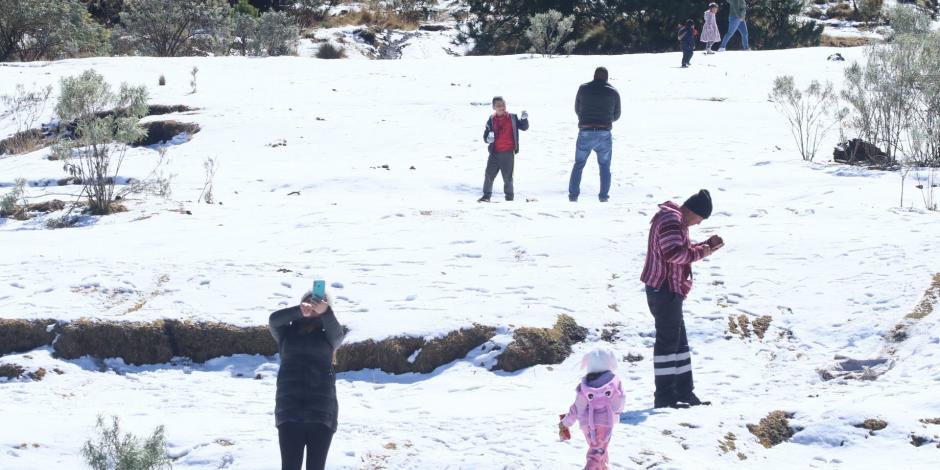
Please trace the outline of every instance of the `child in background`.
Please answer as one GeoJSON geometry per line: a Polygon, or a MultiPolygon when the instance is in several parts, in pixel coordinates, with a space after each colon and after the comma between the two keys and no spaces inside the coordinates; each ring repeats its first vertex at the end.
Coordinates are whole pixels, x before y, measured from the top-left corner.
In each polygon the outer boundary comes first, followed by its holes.
{"type": "Polygon", "coordinates": [[[613,352],[601,347],[585,355],[581,365],[587,372],[576,389],[576,399],[567,414],[562,416],[559,426],[559,435],[562,440],[570,439],[570,427],[577,421],[589,445],[584,470],[606,470],[608,459],[607,449],[612,435],[612,429],[623,409],[625,400],[619,379],[614,372],[617,366],[617,359],[613,352]]]}
{"type": "Polygon", "coordinates": [[[688,19],[685,24],[685,25],[680,28],[677,36],[680,42],[680,46],[683,53],[682,60],[682,68],[686,68],[690,65],[690,61],[693,55],[695,44],[695,36],[697,35],[697,31],[694,26],[694,20],[688,19]]]}
{"type": "Polygon", "coordinates": [[[708,4],[708,8],[704,13],[704,24],[701,37],[701,41],[706,43],[705,54],[712,54],[716,53],[712,49],[712,45],[721,42],[720,32],[717,24],[716,17],[719,7],[715,2],[708,4]]]}

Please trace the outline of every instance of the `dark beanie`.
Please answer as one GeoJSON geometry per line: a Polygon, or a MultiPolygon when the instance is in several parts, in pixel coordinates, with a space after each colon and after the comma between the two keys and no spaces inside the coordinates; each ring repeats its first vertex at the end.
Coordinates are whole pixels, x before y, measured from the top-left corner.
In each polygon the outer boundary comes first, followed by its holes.
{"type": "Polygon", "coordinates": [[[712,212],[712,202],[709,191],[705,189],[702,189],[696,194],[690,197],[683,205],[696,214],[706,219],[709,218],[712,212]]]}

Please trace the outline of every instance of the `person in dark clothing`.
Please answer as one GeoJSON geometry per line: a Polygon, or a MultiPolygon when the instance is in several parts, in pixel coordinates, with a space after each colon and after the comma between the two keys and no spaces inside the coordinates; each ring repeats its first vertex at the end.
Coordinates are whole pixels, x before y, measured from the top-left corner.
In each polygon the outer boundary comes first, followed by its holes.
{"type": "Polygon", "coordinates": [[[343,327],[339,324],[332,310],[330,300],[320,300],[307,293],[299,305],[274,312],[269,319],[269,329],[277,344],[281,362],[277,380],[275,415],[278,430],[282,464],[282,470],[301,470],[305,447],[307,455],[306,470],[320,470],[324,468],[332,438],[337,428],[338,406],[333,365],[334,352],[341,344],[345,335],[343,327]]]}
{"type": "Polygon", "coordinates": [[[694,52],[695,46],[695,40],[697,33],[694,24],[694,20],[688,19],[685,24],[679,29],[678,36],[682,53],[682,62],[681,67],[686,69],[689,65],[694,52]]]}
{"type": "Polygon", "coordinates": [[[680,206],[671,201],[660,205],[660,210],[652,219],[645,265],[640,279],[645,285],[649,308],[655,320],[656,337],[654,345],[655,407],[686,408],[690,406],[707,405],[711,403],[699,399],[694,393],[691,359],[683,316],[683,301],[692,289],[691,264],[713,254],[724,246],[724,241],[716,235],[701,243],[693,243],[689,237],[688,228],[698,224],[711,215],[713,205],[708,190],[702,190],[680,206]]]}
{"type": "Polygon", "coordinates": [[[525,131],[529,129],[528,112],[522,111],[521,117],[508,112],[505,100],[498,96],[493,98],[492,103],[494,113],[487,121],[484,131],[484,140],[488,145],[489,154],[485,174],[483,190],[483,195],[477,202],[489,202],[492,195],[492,188],[497,174],[501,173],[504,184],[504,195],[506,201],[514,201],[514,184],[513,180],[514,168],[514,157],[519,151],[519,131],[525,131]]]}
{"type": "Polygon", "coordinates": [[[621,102],[619,94],[615,88],[608,83],[609,76],[606,68],[600,67],[595,70],[594,80],[580,86],[575,101],[575,109],[579,122],[579,132],[576,147],[575,161],[569,182],[569,201],[576,202],[580,194],[580,184],[583,170],[591,153],[596,151],[600,172],[601,187],[598,197],[601,202],[608,202],[611,183],[610,169],[612,156],[612,124],[621,117],[621,102]]]}

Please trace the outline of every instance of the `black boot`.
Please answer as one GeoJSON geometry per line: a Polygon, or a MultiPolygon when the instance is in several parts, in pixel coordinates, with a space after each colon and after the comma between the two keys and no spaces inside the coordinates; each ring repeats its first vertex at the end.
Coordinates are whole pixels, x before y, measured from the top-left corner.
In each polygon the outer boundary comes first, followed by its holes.
{"type": "Polygon", "coordinates": [[[688,396],[678,400],[683,403],[687,403],[690,406],[710,406],[712,402],[708,401],[701,401],[698,397],[693,393],[688,396]]]}
{"type": "Polygon", "coordinates": [[[689,408],[689,405],[684,403],[680,403],[675,400],[656,399],[654,402],[654,408],[663,408],[684,409],[689,408]]]}
{"type": "Polygon", "coordinates": [[[485,196],[485,195],[483,196],[476,201],[478,202],[490,202],[490,196],[485,196]]]}

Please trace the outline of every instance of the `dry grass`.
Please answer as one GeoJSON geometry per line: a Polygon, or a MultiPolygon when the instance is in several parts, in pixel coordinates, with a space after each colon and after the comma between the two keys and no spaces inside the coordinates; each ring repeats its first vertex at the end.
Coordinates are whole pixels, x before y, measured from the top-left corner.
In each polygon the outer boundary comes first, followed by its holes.
{"type": "Polygon", "coordinates": [[[9,363],[4,364],[0,364],[0,377],[6,378],[11,380],[16,379],[23,375],[25,372],[25,368],[17,364],[9,363]]]}
{"type": "Polygon", "coordinates": [[[471,350],[488,341],[495,335],[495,329],[481,325],[454,331],[441,338],[426,340],[424,338],[403,336],[390,338],[377,342],[372,340],[344,345],[336,352],[336,370],[340,372],[368,369],[379,369],[388,373],[398,374],[411,372],[420,373],[429,373],[439,367],[466,356],[471,350]],[[408,360],[418,351],[412,362],[408,360]]]}
{"type": "Polygon", "coordinates": [[[0,155],[8,154],[11,155],[18,155],[33,152],[51,144],[51,142],[45,137],[40,129],[30,129],[25,131],[19,132],[8,138],[0,140],[0,155]]]}
{"type": "Polygon", "coordinates": [[[940,273],[933,275],[931,285],[927,288],[921,301],[907,317],[910,319],[919,320],[924,318],[932,313],[935,305],[940,304],[940,273]]]}
{"type": "Polygon", "coordinates": [[[53,320],[30,320],[0,319],[0,355],[15,353],[26,352],[52,343],[56,333],[47,326],[57,323],[53,320]]]}
{"type": "Polygon", "coordinates": [[[559,315],[558,319],[552,328],[531,328],[525,327],[517,329],[514,333],[514,339],[500,357],[495,368],[501,370],[512,372],[539,364],[558,364],[564,361],[572,352],[572,345],[585,339],[587,335],[587,330],[577,324],[573,318],[567,315],[559,315]]]}
{"type": "Polygon", "coordinates": [[[863,423],[855,424],[854,427],[868,430],[873,435],[875,431],[879,431],[885,429],[888,424],[885,420],[873,419],[866,419],[863,423]]]}
{"type": "Polygon", "coordinates": [[[204,362],[214,358],[243,354],[270,356],[277,353],[277,345],[266,326],[242,327],[216,322],[201,322],[169,320],[166,323],[166,332],[169,337],[173,347],[174,355],[191,358],[194,362],[204,362]]]}
{"type": "Polygon", "coordinates": [[[421,20],[413,15],[402,15],[390,9],[381,7],[374,8],[364,8],[358,11],[352,11],[343,15],[330,17],[320,23],[319,27],[328,28],[334,28],[348,26],[368,26],[380,29],[386,29],[405,30],[410,31],[418,29],[421,20]]]}
{"type": "Polygon", "coordinates": [[[753,329],[754,333],[759,339],[763,339],[770,326],[772,322],[772,317],[768,315],[764,315],[753,321],[753,329]]]}
{"type": "Polygon", "coordinates": [[[794,434],[794,430],[789,425],[789,421],[795,414],[778,410],[770,413],[756,425],[748,424],[747,429],[753,434],[758,437],[760,443],[766,448],[770,448],[788,440],[794,434]]]}
{"type": "Polygon", "coordinates": [[[108,322],[85,320],[79,320],[61,326],[61,333],[54,346],[56,354],[60,357],[68,359],[76,359],[87,355],[98,358],[121,357],[126,363],[136,365],[165,363],[170,361],[174,355],[172,346],[163,321],[147,322],[108,322]]]}
{"type": "Polygon", "coordinates": [[[874,39],[867,37],[854,36],[850,37],[840,36],[833,36],[825,34],[821,34],[820,43],[821,47],[856,47],[868,45],[876,41],[874,39]]]}

